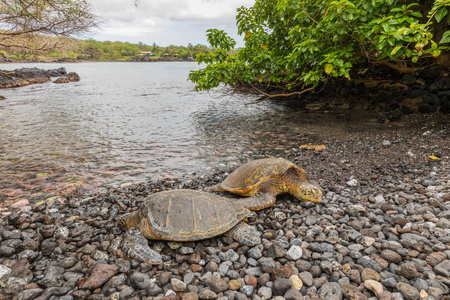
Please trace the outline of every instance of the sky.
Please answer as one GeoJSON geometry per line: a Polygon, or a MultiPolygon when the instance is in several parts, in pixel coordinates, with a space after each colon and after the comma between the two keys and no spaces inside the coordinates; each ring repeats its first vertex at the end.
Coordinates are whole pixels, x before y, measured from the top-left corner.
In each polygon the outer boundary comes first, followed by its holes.
{"type": "Polygon", "coordinates": [[[99,30],[90,33],[88,37],[101,41],[118,41],[134,43],[141,42],[148,45],[155,43],[159,46],[167,46],[171,45],[186,46],[190,43],[194,45],[198,44],[209,45],[206,38],[206,30],[212,28],[224,30],[237,41],[237,47],[243,46],[243,37],[237,35],[236,18],[236,9],[242,6],[251,7],[256,0],[139,0],[137,8],[132,0],[90,0],[93,12],[100,16],[103,21],[99,30]]]}

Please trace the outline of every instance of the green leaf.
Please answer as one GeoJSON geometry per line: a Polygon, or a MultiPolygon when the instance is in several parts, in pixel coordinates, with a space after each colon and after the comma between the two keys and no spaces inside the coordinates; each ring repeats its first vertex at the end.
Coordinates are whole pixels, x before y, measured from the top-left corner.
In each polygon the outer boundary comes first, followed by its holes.
{"type": "Polygon", "coordinates": [[[326,64],[324,67],[324,69],[326,74],[330,74],[333,68],[333,65],[330,64],[326,64]]]}
{"type": "Polygon", "coordinates": [[[443,36],[440,42],[439,42],[440,44],[445,43],[449,43],[450,41],[450,31],[446,31],[443,36]]]}
{"type": "Polygon", "coordinates": [[[392,55],[392,56],[396,54],[398,51],[399,50],[403,47],[401,46],[397,46],[391,51],[390,55],[392,55]]]}
{"type": "Polygon", "coordinates": [[[448,11],[448,9],[444,7],[440,9],[436,12],[435,17],[437,21],[437,22],[441,22],[442,19],[447,15],[448,11]]]}

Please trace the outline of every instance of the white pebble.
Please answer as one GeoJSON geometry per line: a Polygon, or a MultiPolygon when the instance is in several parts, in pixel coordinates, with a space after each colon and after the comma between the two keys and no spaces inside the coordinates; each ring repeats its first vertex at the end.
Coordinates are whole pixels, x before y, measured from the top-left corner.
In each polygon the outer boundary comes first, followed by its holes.
{"type": "Polygon", "coordinates": [[[345,183],[349,186],[354,187],[358,186],[358,181],[357,179],[353,179],[346,182],[348,183],[345,183]]]}
{"type": "Polygon", "coordinates": [[[294,245],[286,252],[287,256],[291,258],[291,259],[295,261],[301,258],[303,253],[301,247],[294,245]]]}

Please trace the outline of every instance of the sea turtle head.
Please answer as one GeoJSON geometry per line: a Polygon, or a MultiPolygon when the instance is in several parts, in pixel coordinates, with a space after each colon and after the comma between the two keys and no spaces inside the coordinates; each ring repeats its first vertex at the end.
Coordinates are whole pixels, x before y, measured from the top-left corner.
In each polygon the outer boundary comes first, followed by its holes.
{"type": "Polygon", "coordinates": [[[308,181],[310,182],[301,182],[298,186],[298,188],[293,191],[294,196],[299,200],[302,201],[309,201],[315,203],[320,203],[322,200],[324,192],[317,182],[313,181],[308,181]]]}

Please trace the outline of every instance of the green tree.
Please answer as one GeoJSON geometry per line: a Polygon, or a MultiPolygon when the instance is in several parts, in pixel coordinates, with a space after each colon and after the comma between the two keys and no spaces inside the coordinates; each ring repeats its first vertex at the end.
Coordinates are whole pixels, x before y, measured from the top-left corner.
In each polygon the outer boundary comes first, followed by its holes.
{"type": "Polygon", "coordinates": [[[0,21],[2,30],[0,34],[0,46],[7,47],[16,47],[33,50],[46,50],[51,49],[59,45],[57,40],[52,43],[40,42],[39,35],[47,35],[59,37],[68,37],[85,33],[98,26],[98,17],[91,12],[90,4],[84,0],[0,0],[0,21]]]}
{"type": "Polygon", "coordinates": [[[236,43],[223,31],[212,29],[207,32],[208,41],[215,51],[197,56],[197,62],[208,64],[205,68],[190,73],[189,79],[196,83],[196,90],[206,90],[217,86],[222,83],[238,89],[243,87],[252,89],[265,97],[263,99],[304,93],[311,90],[331,78],[344,77],[350,80],[350,72],[355,64],[365,62],[377,65],[385,65],[400,72],[412,72],[441,55],[448,47],[450,40],[450,32],[446,30],[450,0],[436,0],[432,5],[427,1],[365,0],[257,0],[251,8],[242,7],[238,9],[237,18],[238,33],[244,36],[245,47],[237,50],[236,55],[231,52],[236,43]]]}

